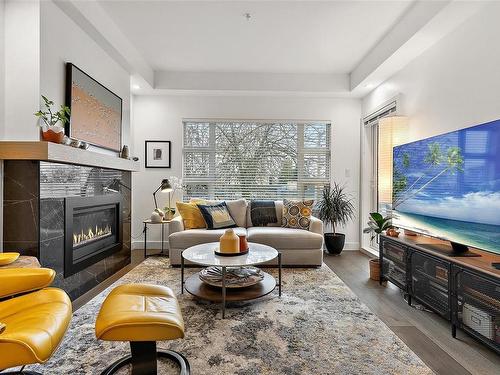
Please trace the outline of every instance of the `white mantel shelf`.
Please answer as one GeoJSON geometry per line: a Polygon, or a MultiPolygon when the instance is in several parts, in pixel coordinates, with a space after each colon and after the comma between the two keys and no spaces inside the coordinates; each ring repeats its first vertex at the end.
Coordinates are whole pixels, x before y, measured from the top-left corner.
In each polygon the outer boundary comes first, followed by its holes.
{"type": "Polygon", "coordinates": [[[89,166],[135,172],[140,170],[140,163],[135,161],[119,158],[119,157],[76,148],[64,145],[49,142],[39,141],[0,141],[0,160],[28,160],[47,161],[70,164],[89,166]]]}

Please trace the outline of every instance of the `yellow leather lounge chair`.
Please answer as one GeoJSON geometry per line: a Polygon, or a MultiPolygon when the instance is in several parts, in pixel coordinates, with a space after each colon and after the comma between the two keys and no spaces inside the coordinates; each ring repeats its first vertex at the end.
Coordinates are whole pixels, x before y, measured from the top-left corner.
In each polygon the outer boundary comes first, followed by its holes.
{"type": "MultiPolygon", "coordinates": [[[[22,371],[25,365],[46,362],[52,355],[61,341],[70,323],[72,312],[72,307],[70,299],[64,291],[60,289],[47,287],[54,281],[55,271],[45,268],[12,268],[10,269],[0,269],[0,370],[18,366],[24,366],[20,371],[10,372],[10,374],[38,374],[31,371],[22,371]]],[[[2,375],[7,373],[1,372],[2,375]]]]}

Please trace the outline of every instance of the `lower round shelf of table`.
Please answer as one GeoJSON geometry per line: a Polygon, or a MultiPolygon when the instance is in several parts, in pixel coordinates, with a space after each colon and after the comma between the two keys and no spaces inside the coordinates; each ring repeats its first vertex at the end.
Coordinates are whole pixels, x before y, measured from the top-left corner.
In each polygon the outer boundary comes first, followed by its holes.
{"type": "MultiPolygon", "coordinates": [[[[275,277],[263,271],[264,279],[256,284],[251,286],[240,288],[226,288],[226,302],[237,302],[251,300],[264,296],[272,292],[277,285],[275,277]]],[[[195,273],[186,279],[184,286],[187,292],[196,297],[205,300],[213,302],[222,302],[222,288],[218,287],[212,286],[200,280],[199,273],[195,273]]]]}

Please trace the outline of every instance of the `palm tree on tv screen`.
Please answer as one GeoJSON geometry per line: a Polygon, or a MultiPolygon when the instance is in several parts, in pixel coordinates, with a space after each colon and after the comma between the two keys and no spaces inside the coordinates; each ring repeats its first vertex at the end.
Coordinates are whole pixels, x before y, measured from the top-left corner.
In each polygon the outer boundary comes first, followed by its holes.
{"type": "Polygon", "coordinates": [[[428,145],[428,149],[423,160],[426,167],[422,174],[412,183],[409,185],[409,177],[407,174],[412,162],[410,153],[406,151],[401,152],[401,155],[396,155],[393,171],[393,203],[392,208],[394,209],[420,193],[440,177],[446,174],[454,174],[459,172],[463,172],[463,166],[464,162],[460,147],[454,146],[449,146],[444,154],[441,145],[437,142],[433,142],[428,145]]]}

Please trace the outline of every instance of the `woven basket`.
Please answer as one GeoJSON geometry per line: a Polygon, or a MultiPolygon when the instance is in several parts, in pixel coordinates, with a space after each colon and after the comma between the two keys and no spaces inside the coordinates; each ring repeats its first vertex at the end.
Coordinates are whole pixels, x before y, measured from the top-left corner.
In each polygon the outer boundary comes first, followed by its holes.
{"type": "Polygon", "coordinates": [[[380,279],[380,266],[379,259],[377,258],[373,259],[370,259],[369,261],[370,273],[370,279],[377,281],[381,280],[380,279]]]}

